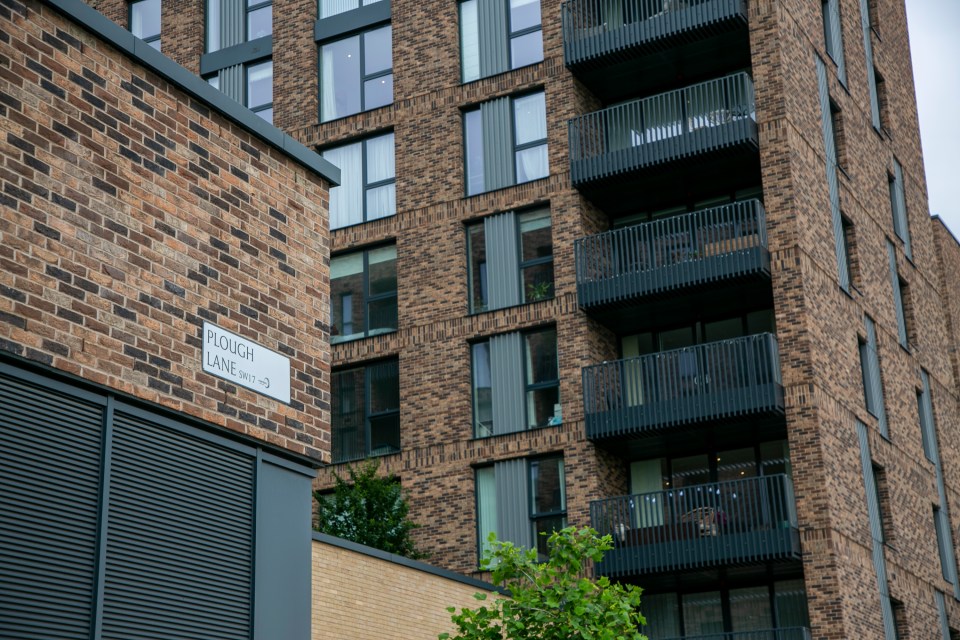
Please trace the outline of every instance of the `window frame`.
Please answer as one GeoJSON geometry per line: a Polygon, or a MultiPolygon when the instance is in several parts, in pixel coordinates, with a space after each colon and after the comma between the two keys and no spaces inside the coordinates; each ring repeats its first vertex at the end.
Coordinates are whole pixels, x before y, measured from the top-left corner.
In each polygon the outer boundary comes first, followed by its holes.
{"type": "Polygon", "coordinates": [[[244,42],[250,42],[263,37],[271,37],[273,34],[272,5],[274,0],[262,0],[250,6],[249,0],[245,0],[244,27],[245,38],[244,42]],[[270,32],[264,36],[251,37],[250,30],[250,15],[254,12],[269,6],[271,9],[271,25],[270,32]]]}
{"type": "Polygon", "coordinates": [[[268,123],[273,124],[274,91],[274,73],[272,56],[270,56],[243,64],[244,83],[243,84],[244,98],[243,103],[246,108],[263,119],[268,123]],[[270,64],[271,92],[271,99],[268,103],[264,103],[252,106],[249,103],[250,98],[249,94],[250,90],[250,72],[254,67],[270,64]],[[260,114],[268,110],[272,113],[269,120],[260,114]]]}
{"type": "MultiPolygon", "coordinates": [[[[529,520],[535,549],[539,549],[539,538],[537,530],[537,521],[546,520],[558,517],[562,518],[563,522],[561,529],[567,526],[567,506],[566,473],[564,454],[548,454],[527,458],[528,492],[529,520]],[[558,511],[536,512],[536,484],[534,480],[534,465],[538,465],[544,461],[559,460],[560,464],[562,485],[561,490],[562,506],[558,511]]],[[[540,553],[542,562],[545,558],[540,553]]]]}
{"type": "Polygon", "coordinates": [[[396,416],[397,438],[399,443],[401,433],[399,391],[400,385],[399,358],[395,356],[388,358],[351,365],[331,371],[331,463],[337,464],[387,455],[393,455],[401,451],[403,447],[399,447],[394,451],[388,451],[374,454],[372,447],[372,428],[371,424],[373,419],[396,416]],[[335,376],[352,373],[358,371],[362,371],[363,381],[363,413],[364,451],[359,455],[348,457],[338,458],[334,457],[334,444],[337,440],[335,433],[337,426],[334,422],[334,416],[343,415],[342,411],[337,412],[333,411],[333,404],[334,398],[342,394],[333,392],[333,381],[335,376]],[[370,372],[372,367],[386,365],[392,363],[396,366],[397,390],[398,403],[396,408],[378,412],[371,411],[373,396],[370,372]]]}
{"type": "MultiPolygon", "coordinates": [[[[326,123],[333,122],[341,119],[392,105],[395,100],[393,88],[394,61],[392,19],[374,24],[364,25],[361,29],[346,33],[342,33],[317,41],[318,69],[318,108],[320,123],[326,123]],[[323,63],[323,51],[324,47],[348,40],[354,37],[358,38],[359,93],[360,110],[351,113],[325,118],[323,111],[323,88],[324,84],[323,63]],[[390,28],[390,59],[391,63],[388,69],[365,75],[366,49],[366,37],[369,33],[385,28],[390,28]],[[368,108],[365,103],[365,85],[368,81],[387,77],[391,77],[391,102],[368,108]]],[[[374,0],[374,2],[380,2],[385,0],[374,0]]]]}
{"type": "MultiPolygon", "coordinates": [[[[394,275],[396,279],[396,265],[398,258],[396,243],[391,242],[339,253],[331,256],[331,266],[336,259],[358,254],[362,255],[362,288],[364,315],[364,324],[363,331],[347,334],[344,330],[338,336],[351,336],[336,340],[332,332],[334,324],[332,299],[331,303],[331,329],[330,344],[341,344],[380,335],[385,335],[397,332],[399,328],[380,331],[371,334],[370,323],[371,314],[369,310],[372,303],[393,299],[399,325],[399,312],[398,301],[399,279],[397,283],[397,288],[391,293],[370,294],[370,271],[369,254],[374,251],[390,247],[394,248],[394,275]]],[[[356,302],[351,292],[352,308],[356,309],[356,302]]],[[[333,298],[333,279],[331,275],[331,298],[333,298]]],[[[351,321],[352,326],[357,321],[351,321]]]]}
{"type": "MultiPolygon", "coordinates": [[[[543,8],[541,0],[535,0],[538,5],[539,22],[535,25],[514,30],[511,7],[511,0],[501,0],[503,4],[506,25],[504,36],[506,43],[507,68],[499,72],[484,76],[478,67],[478,77],[467,79],[464,73],[464,46],[465,24],[463,16],[463,6],[469,2],[479,3],[479,0],[457,0],[457,12],[458,32],[460,83],[467,84],[498,75],[542,63],[544,59],[543,42],[543,8]],[[540,59],[520,65],[514,61],[513,41],[536,32],[540,32],[540,59]]],[[[479,35],[480,28],[479,5],[476,11],[477,19],[474,26],[479,35]]],[[[478,41],[478,56],[482,56],[479,50],[480,45],[478,41]]]]}
{"type": "MultiPolygon", "coordinates": [[[[557,404],[560,404],[559,344],[557,328],[553,325],[520,332],[523,339],[524,354],[522,360],[524,392],[524,400],[525,426],[523,431],[530,431],[562,424],[562,418],[552,424],[550,420],[557,418],[555,414],[546,424],[531,426],[531,417],[528,413],[529,403],[528,396],[534,392],[556,388],[557,392],[557,404]],[[528,339],[531,335],[548,332],[553,331],[555,348],[554,353],[557,375],[556,379],[540,382],[528,382],[533,376],[525,353],[529,347],[528,339]]],[[[533,360],[532,353],[530,360],[533,360]]]]}
{"type": "Polygon", "coordinates": [[[367,195],[368,191],[390,185],[394,185],[394,199],[396,203],[396,139],[394,129],[385,129],[362,137],[345,140],[325,146],[318,151],[322,158],[324,153],[356,144],[361,144],[361,176],[362,210],[360,220],[346,225],[330,228],[331,231],[349,228],[386,218],[393,217],[398,213],[396,204],[392,213],[375,218],[369,219],[367,208],[367,195]],[[394,170],[393,177],[368,184],[367,176],[368,172],[367,165],[367,146],[369,141],[390,135],[394,136],[393,152],[394,158],[394,170]]]}
{"type": "Polygon", "coordinates": [[[135,36],[158,51],[161,51],[162,37],[162,16],[163,0],[156,0],[160,6],[160,22],[157,26],[156,34],[145,37],[137,35],[133,30],[133,17],[134,7],[139,4],[144,4],[152,0],[134,0],[128,3],[128,23],[130,32],[135,36]],[[155,47],[153,43],[157,43],[155,47]]]}

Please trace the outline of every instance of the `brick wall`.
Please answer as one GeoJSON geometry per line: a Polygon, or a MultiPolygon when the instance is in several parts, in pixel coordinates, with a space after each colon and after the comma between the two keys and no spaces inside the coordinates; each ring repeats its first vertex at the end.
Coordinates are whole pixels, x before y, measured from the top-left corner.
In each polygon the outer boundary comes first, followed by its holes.
{"type": "Polygon", "coordinates": [[[0,13],[0,274],[0,349],[314,458],[326,456],[329,449],[329,348],[324,326],[314,320],[328,317],[327,183],[315,173],[37,1],[10,1],[0,13]],[[201,371],[201,326],[205,320],[290,357],[293,379],[289,406],[201,371]]]}
{"type": "Polygon", "coordinates": [[[313,587],[312,640],[435,640],[439,633],[454,631],[447,607],[473,607],[480,603],[473,596],[484,589],[406,564],[326,543],[315,539],[313,543],[312,581],[313,587]]]}

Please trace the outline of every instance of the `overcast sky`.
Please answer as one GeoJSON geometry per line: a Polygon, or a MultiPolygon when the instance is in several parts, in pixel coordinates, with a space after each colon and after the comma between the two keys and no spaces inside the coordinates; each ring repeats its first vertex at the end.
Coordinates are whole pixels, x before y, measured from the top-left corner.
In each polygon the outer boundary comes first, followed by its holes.
{"type": "Polygon", "coordinates": [[[941,216],[956,236],[960,238],[960,0],[906,0],[912,58],[918,105],[920,127],[931,213],[941,216]]]}

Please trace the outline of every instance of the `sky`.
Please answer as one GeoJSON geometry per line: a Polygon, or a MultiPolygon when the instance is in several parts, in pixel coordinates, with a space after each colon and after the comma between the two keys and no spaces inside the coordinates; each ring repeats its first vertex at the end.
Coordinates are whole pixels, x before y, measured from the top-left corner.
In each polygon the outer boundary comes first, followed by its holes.
{"type": "Polygon", "coordinates": [[[939,215],[960,239],[960,0],[906,0],[908,24],[922,144],[931,214],[939,215]]]}

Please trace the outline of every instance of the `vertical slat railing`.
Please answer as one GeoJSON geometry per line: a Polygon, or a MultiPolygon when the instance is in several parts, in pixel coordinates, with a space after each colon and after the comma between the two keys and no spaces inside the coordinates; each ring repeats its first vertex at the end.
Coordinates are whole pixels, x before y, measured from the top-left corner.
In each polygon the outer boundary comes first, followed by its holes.
{"type": "Polygon", "coordinates": [[[592,526],[602,534],[610,534],[615,539],[615,549],[603,560],[603,571],[616,574],[650,571],[665,571],[705,566],[722,562],[757,562],[794,553],[796,538],[793,534],[797,526],[794,499],[791,481],[784,473],[695,485],[593,501],[590,506],[592,526]],[[664,547],[674,543],[682,543],[675,547],[664,547]]]}
{"type": "Polygon", "coordinates": [[[638,295],[710,282],[751,272],[763,266],[754,256],[741,256],[735,260],[728,259],[733,254],[756,249],[767,250],[767,241],[764,208],[758,200],[749,200],[594,235],[575,240],[575,257],[578,291],[581,306],[602,302],[610,303],[638,295]],[[697,263],[695,268],[681,269],[676,268],[685,263],[697,263]]]}
{"type": "Polygon", "coordinates": [[[772,334],[764,333],[604,363],[583,368],[582,383],[588,437],[606,437],[638,433],[647,430],[778,409],[774,403],[783,401],[774,391],[782,385],[776,339],[772,334]]]}

